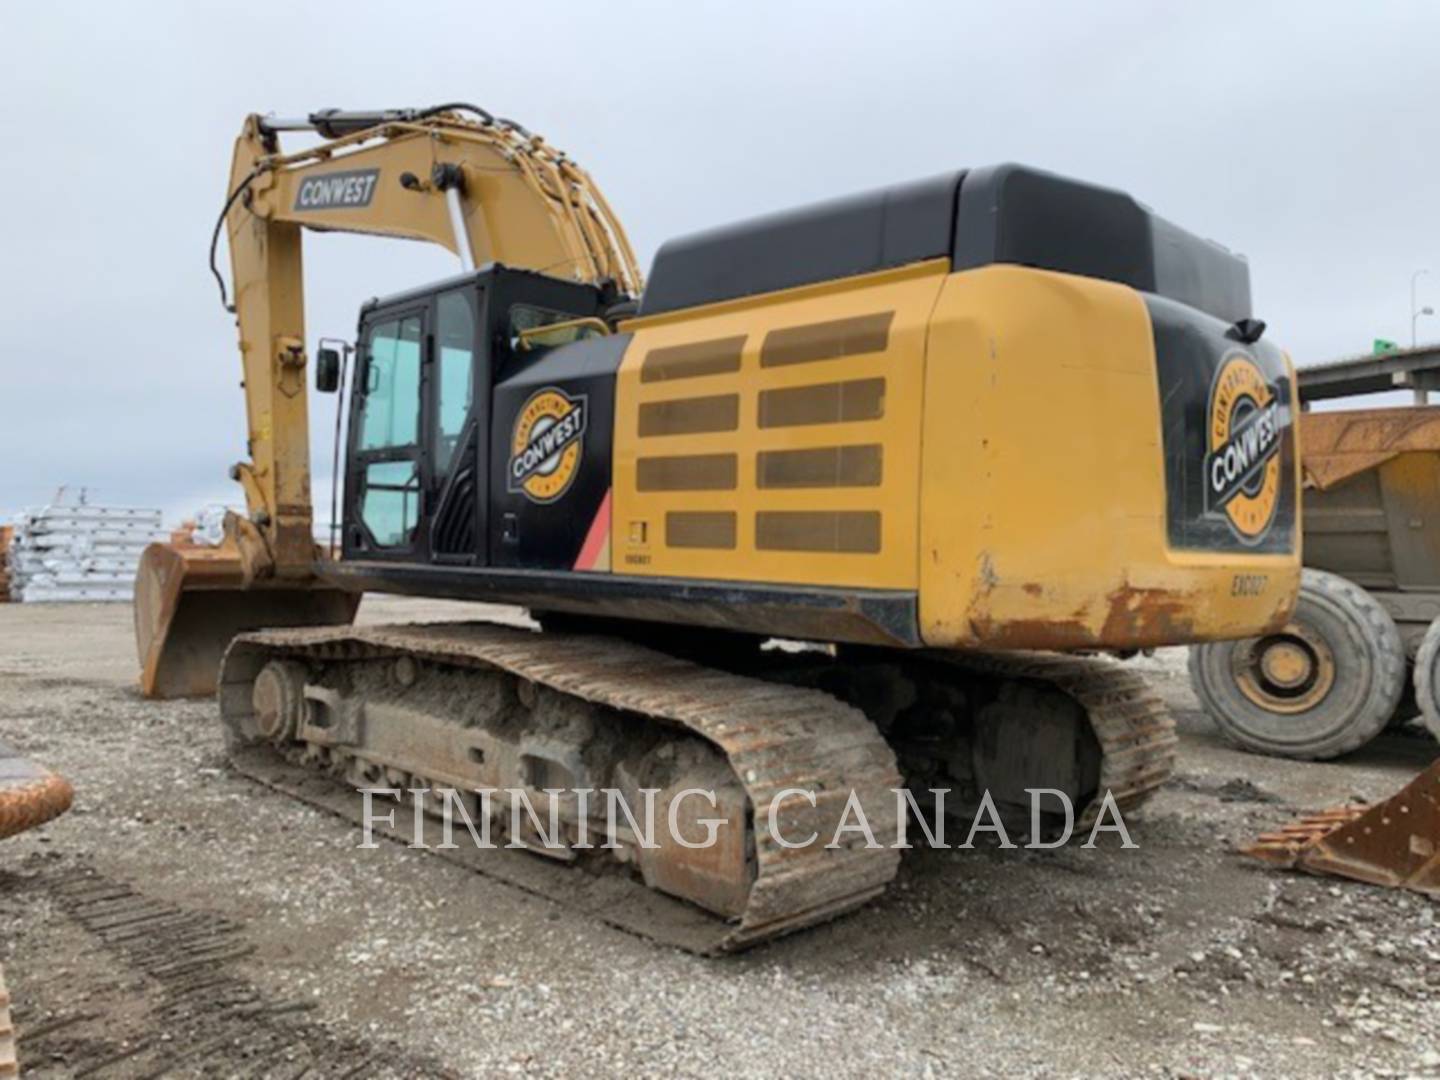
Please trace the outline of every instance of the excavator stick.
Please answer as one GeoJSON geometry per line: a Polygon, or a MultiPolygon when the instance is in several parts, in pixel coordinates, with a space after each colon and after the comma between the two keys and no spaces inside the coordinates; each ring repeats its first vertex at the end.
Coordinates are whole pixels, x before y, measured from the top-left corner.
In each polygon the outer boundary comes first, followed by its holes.
{"type": "Polygon", "coordinates": [[[347,625],[353,621],[361,595],[335,588],[316,578],[245,582],[239,552],[230,540],[216,548],[156,543],[144,549],[136,576],[134,615],[142,695],[151,698],[203,697],[216,693],[221,658],[232,639],[242,633],[265,628],[347,625]]]}
{"type": "Polygon", "coordinates": [[[1394,796],[1376,803],[1334,808],[1302,818],[1276,832],[1264,834],[1243,852],[1270,863],[1313,873],[1335,875],[1385,887],[1410,889],[1440,900],[1440,758],[1394,796]]]}

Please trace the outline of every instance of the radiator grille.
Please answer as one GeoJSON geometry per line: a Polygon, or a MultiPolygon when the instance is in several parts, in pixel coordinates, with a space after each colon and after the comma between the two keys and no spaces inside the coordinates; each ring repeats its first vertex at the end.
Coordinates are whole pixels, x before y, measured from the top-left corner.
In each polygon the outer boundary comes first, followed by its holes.
{"type": "Polygon", "coordinates": [[[863,421],[881,419],[884,414],[885,378],[873,378],[761,391],[758,397],[758,425],[762,429],[863,421]]]}
{"type": "Polygon", "coordinates": [[[670,323],[656,326],[655,345],[642,352],[626,389],[632,403],[623,411],[615,438],[630,445],[616,459],[624,537],[618,564],[644,574],[826,583],[839,582],[892,585],[913,576],[925,325],[946,266],[938,265],[779,303],[759,302],[747,310],[697,314],[694,335],[704,339],[680,343],[670,323]],[[725,333],[748,325],[749,335],[725,333]]]}
{"type": "Polygon", "coordinates": [[[646,403],[640,405],[638,428],[639,437],[646,437],[735,431],[739,425],[739,394],[724,394],[646,403]]]}
{"type": "Polygon", "coordinates": [[[637,462],[637,489],[642,492],[723,491],[734,490],[737,485],[738,460],[735,453],[724,454],[692,455],[639,458],[637,462]]]}
{"type": "Polygon", "coordinates": [[[882,483],[882,446],[871,445],[825,447],[819,448],[759,452],[756,461],[756,486],[761,489],[796,488],[876,487],[882,483]]]}
{"type": "Polygon", "coordinates": [[[761,351],[760,363],[762,368],[776,367],[836,359],[841,357],[870,353],[882,353],[887,349],[889,332],[894,311],[771,330],[766,336],[761,351]]]}
{"type": "Polygon", "coordinates": [[[647,354],[641,366],[641,383],[649,383],[736,372],[740,370],[742,350],[746,339],[743,335],[654,349],[647,354]]]}
{"type": "Polygon", "coordinates": [[[812,552],[875,553],[880,552],[881,516],[878,511],[760,511],[756,516],[756,547],[761,550],[812,552]]]}
{"type": "Polygon", "coordinates": [[[737,515],[733,512],[672,512],[666,514],[665,542],[667,546],[674,548],[734,549],[736,545],[737,515]]]}

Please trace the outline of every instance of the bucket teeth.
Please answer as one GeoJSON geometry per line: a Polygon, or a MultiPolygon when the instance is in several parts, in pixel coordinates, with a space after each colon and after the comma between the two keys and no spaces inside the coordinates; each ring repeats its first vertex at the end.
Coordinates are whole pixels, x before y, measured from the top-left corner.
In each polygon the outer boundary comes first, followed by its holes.
{"type": "Polygon", "coordinates": [[[1409,889],[1440,900],[1440,759],[1400,791],[1381,802],[1333,808],[1303,817],[1277,831],[1263,834],[1242,851],[1248,855],[1283,867],[1349,878],[1384,887],[1409,889]]]}

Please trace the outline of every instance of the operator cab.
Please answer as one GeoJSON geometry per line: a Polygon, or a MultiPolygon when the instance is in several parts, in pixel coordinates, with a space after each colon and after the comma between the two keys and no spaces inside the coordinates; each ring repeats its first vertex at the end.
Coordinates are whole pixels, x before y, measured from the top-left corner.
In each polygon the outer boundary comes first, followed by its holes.
{"type": "MultiPolygon", "coordinates": [[[[628,336],[612,337],[601,316],[612,297],[593,287],[492,263],[481,270],[367,303],[361,311],[348,409],[341,544],[343,558],[473,566],[554,568],[577,547],[572,533],[587,526],[576,510],[598,506],[609,488],[609,429],[612,422],[614,374],[628,336]],[[587,430],[598,433],[593,451],[581,452],[587,430]],[[567,493],[563,511],[552,504],[567,493]]],[[[330,363],[316,367],[322,390],[330,363]]]]}

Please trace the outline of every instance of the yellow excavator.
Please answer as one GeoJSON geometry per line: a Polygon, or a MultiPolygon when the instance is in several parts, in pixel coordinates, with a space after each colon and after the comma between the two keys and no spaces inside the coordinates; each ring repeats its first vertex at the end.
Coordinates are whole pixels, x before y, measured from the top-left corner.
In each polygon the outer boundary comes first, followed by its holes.
{"type": "Polygon", "coordinates": [[[1064,794],[1082,823],[1139,805],[1172,770],[1174,725],[1140,678],[1098,654],[1262,634],[1287,623],[1299,580],[1294,370],[1251,311],[1248,264],[1116,191],[1016,165],[960,170],[689,235],[663,244],[644,283],[620,223],[587,173],[537,135],[474,106],[246,119],[218,233],[228,236],[249,423],[248,459],[233,468],[248,508],[229,517],[222,547],[152,546],[141,563],[135,609],[143,691],[152,696],[217,693],[234,763],[266,784],[356,817],[356,787],[493,793],[463,805],[517,846],[553,857],[501,872],[639,932],[705,951],[734,950],[852,909],[885,889],[900,857],[893,843],[861,844],[842,826],[860,812],[878,837],[904,827],[895,789],[950,791],[944,811],[962,818],[989,803],[1041,840],[1065,829],[1057,806],[1029,815],[1032,788],[1064,794]],[[459,256],[455,277],[363,305],[355,345],[305,350],[300,237],[307,228],[437,242],[459,256]],[[337,537],[317,545],[312,518],[306,398],[310,367],[319,391],[347,394],[337,537]],[[528,608],[541,630],[482,624],[351,627],[363,591],[490,601],[528,608]],[[606,814],[578,793],[605,789],[637,807],[649,792],[682,837],[717,822],[720,841],[698,848],[606,814]],[[280,136],[297,130],[321,137],[306,149],[283,153],[280,136]],[[684,798],[692,788],[711,792],[714,808],[684,798]],[[513,815],[521,793],[537,816],[513,815]]]}

